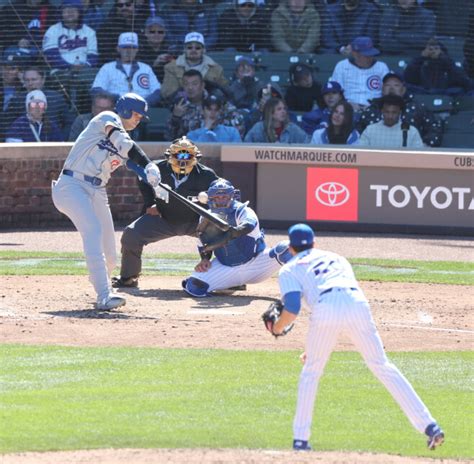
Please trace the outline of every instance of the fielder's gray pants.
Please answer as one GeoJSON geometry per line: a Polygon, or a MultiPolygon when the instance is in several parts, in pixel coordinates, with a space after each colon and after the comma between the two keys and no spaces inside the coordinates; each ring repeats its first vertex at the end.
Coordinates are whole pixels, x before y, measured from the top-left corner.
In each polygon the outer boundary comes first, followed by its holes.
{"type": "Polygon", "coordinates": [[[126,227],[121,238],[121,251],[122,255],[120,276],[125,279],[131,277],[138,276],[142,268],[142,252],[145,245],[169,238],[183,235],[196,236],[196,223],[174,224],[170,223],[161,217],[145,214],[126,227]]]}

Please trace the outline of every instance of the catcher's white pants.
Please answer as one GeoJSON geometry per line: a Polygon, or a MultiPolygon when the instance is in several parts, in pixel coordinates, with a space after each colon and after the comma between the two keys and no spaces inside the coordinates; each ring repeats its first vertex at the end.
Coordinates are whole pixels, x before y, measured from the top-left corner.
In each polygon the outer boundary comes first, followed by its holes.
{"type": "Polygon", "coordinates": [[[226,266],[221,263],[215,258],[211,261],[211,268],[206,272],[193,272],[191,276],[204,282],[209,285],[208,292],[227,289],[227,288],[245,284],[259,283],[269,278],[280,269],[280,265],[276,259],[269,256],[270,248],[265,248],[261,253],[246,263],[238,266],[226,266]]]}
{"type": "Polygon", "coordinates": [[[309,440],[315,399],[320,378],[323,373],[325,366],[341,332],[346,332],[364,359],[368,367],[387,389],[401,408],[413,426],[419,431],[423,433],[428,425],[435,422],[430,413],[409,382],[397,368],[387,358],[379,335],[372,317],[369,305],[360,290],[340,289],[334,289],[322,296],[316,308],[312,308],[309,330],[307,335],[306,350],[307,358],[300,375],[297,404],[293,427],[294,439],[303,440],[309,440]]]}
{"type": "Polygon", "coordinates": [[[53,202],[57,209],[70,218],[82,238],[84,252],[89,273],[89,279],[93,285],[99,300],[107,298],[112,291],[110,275],[115,267],[117,261],[114,228],[106,191],[105,187],[97,187],[85,181],[68,176],[61,175],[52,187],[52,196],[53,202]]]}

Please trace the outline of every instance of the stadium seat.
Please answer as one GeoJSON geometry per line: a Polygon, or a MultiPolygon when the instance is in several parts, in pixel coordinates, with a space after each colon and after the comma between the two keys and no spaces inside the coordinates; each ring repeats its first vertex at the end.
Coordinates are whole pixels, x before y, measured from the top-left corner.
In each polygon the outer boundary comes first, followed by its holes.
{"type": "Polygon", "coordinates": [[[474,149],[474,132],[447,132],[443,134],[443,138],[442,147],[447,148],[461,148],[474,149]]]}
{"type": "Polygon", "coordinates": [[[418,94],[414,94],[414,100],[419,103],[423,103],[430,111],[438,113],[451,113],[454,109],[454,100],[452,97],[445,95],[434,95],[418,94]]]}
{"type": "Polygon", "coordinates": [[[168,108],[150,108],[148,113],[150,120],[146,123],[145,130],[145,134],[144,139],[147,141],[162,141],[167,139],[166,135],[167,133],[167,125],[171,112],[168,108]]]}
{"type": "Polygon", "coordinates": [[[470,111],[474,110],[474,96],[470,95],[468,96],[462,96],[456,97],[455,101],[454,102],[454,110],[457,111],[470,111]]]}

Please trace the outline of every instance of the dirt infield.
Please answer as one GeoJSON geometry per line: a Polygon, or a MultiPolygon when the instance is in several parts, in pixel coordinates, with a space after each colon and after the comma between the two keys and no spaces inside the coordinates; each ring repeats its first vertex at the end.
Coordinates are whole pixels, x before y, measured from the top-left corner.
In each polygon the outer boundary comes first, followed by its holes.
{"type": "MultiPolygon", "coordinates": [[[[308,316],[302,314],[290,336],[275,341],[264,332],[260,316],[272,299],[279,297],[276,278],[261,284],[249,286],[247,291],[195,301],[180,290],[180,278],[143,276],[139,288],[128,290],[127,305],[109,314],[93,310],[94,294],[86,276],[2,276],[0,291],[0,343],[51,344],[82,346],[132,346],[277,350],[302,349],[308,316]],[[235,326],[246,328],[236,332],[235,326]]],[[[369,299],[387,351],[442,351],[471,350],[474,331],[474,316],[472,311],[473,289],[465,286],[363,282],[361,286],[369,299]]],[[[404,463],[434,462],[432,460],[380,455],[314,452],[302,455],[288,452],[245,450],[96,450],[55,453],[27,453],[2,456],[1,462],[5,464],[131,463],[136,464],[155,462],[224,463],[307,463],[311,462],[404,463]]],[[[368,237],[335,234],[319,235],[320,245],[350,257],[365,257],[465,261],[473,254],[474,246],[472,240],[461,238],[390,236],[368,237]]],[[[0,232],[0,250],[19,250],[82,251],[77,232],[34,233],[36,232],[0,232]]],[[[146,252],[194,252],[195,240],[187,238],[151,245],[146,252]]],[[[274,231],[268,235],[268,242],[273,245],[285,236],[280,232],[274,231]]],[[[353,349],[343,338],[338,345],[339,350],[353,349]]]]}

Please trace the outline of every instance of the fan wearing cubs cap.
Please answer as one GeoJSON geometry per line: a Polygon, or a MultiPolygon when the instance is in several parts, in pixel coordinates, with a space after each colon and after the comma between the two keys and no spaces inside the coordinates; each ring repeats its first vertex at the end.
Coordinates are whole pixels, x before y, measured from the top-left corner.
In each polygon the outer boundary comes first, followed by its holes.
{"type": "MultiPolygon", "coordinates": [[[[296,408],[293,424],[293,449],[302,452],[312,450],[309,442],[312,426],[313,411],[319,384],[327,362],[341,333],[345,333],[360,353],[371,371],[385,387],[406,416],[415,430],[426,436],[428,449],[433,450],[444,442],[445,434],[406,378],[387,357],[379,334],[374,322],[369,304],[355,276],[351,265],[345,258],[333,252],[317,249],[314,231],[306,224],[295,224],[288,229],[289,249],[292,257],[279,271],[279,281],[281,301],[274,302],[262,316],[266,328],[273,336],[278,337],[287,334],[295,322],[301,309],[303,299],[310,312],[309,332],[306,337],[306,350],[301,358],[304,364],[300,375],[296,408]]],[[[392,442],[397,441],[397,436],[392,436],[392,442]]]]}
{"type": "MultiPolygon", "coordinates": [[[[170,195],[168,203],[162,199],[155,197],[153,191],[147,183],[140,181],[139,187],[144,199],[144,207],[141,216],[125,228],[121,238],[121,247],[122,255],[120,276],[113,279],[113,286],[117,288],[124,287],[137,287],[142,269],[142,256],[143,248],[148,244],[160,241],[170,237],[189,236],[196,236],[199,216],[170,195]]],[[[201,152],[193,141],[184,136],[174,140],[164,154],[165,158],[154,162],[161,175],[162,181],[184,197],[197,197],[200,192],[207,191],[211,182],[217,179],[215,172],[201,163],[201,152]]]]}
{"type": "Polygon", "coordinates": [[[161,85],[152,68],[147,64],[136,60],[137,54],[139,50],[139,40],[138,35],[134,32],[124,32],[119,35],[116,49],[119,55],[118,59],[105,64],[100,68],[93,82],[91,92],[92,95],[97,92],[107,92],[117,96],[130,92],[136,93],[145,99],[150,106],[156,106],[160,100],[160,91],[161,85]]]}
{"type": "Polygon", "coordinates": [[[121,96],[116,103],[115,111],[104,111],[93,117],[87,126],[74,143],[66,159],[58,180],[53,182],[52,193],[53,203],[59,211],[69,217],[81,235],[90,280],[97,295],[96,310],[107,311],[123,306],[126,302],[124,297],[112,292],[111,274],[115,267],[117,258],[116,253],[114,227],[106,191],[106,186],[113,172],[128,161],[136,164],[144,168],[147,180],[157,195],[164,195],[160,186],[161,176],[157,167],[131,138],[128,132],[134,130],[147,116],[148,104],[141,96],[133,93],[128,93],[121,96]]]}
{"type": "Polygon", "coordinates": [[[225,77],[223,68],[209,56],[206,53],[206,42],[204,36],[199,32],[193,31],[186,34],[183,44],[183,53],[164,67],[164,77],[161,94],[164,99],[170,100],[183,85],[183,76],[185,72],[192,69],[200,72],[205,82],[208,82],[216,86],[226,87],[228,83],[225,77]]]}

